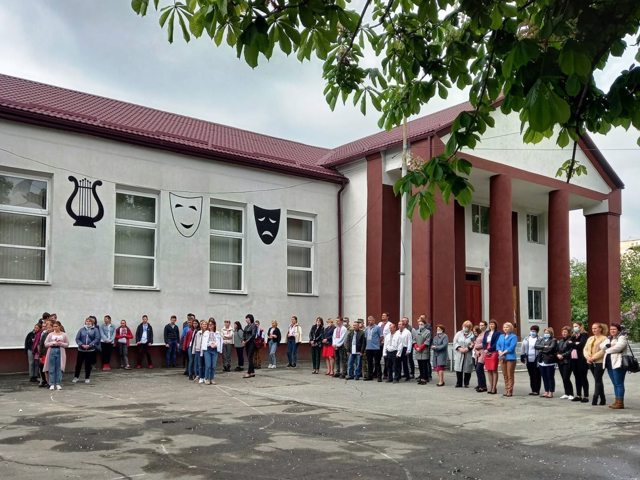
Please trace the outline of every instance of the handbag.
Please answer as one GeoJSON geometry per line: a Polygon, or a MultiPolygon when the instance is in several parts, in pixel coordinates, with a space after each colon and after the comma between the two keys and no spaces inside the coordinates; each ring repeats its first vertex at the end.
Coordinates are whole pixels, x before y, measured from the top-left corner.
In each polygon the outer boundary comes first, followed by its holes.
{"type": "Polygon", "coordinates": [[[628,346],[629,352],[632,354],[628,355],[622,355],[622,368],[631,373],[636,373],[640,371],[640,366],[637,359],[636,359],[630,346],[628,346]]]}

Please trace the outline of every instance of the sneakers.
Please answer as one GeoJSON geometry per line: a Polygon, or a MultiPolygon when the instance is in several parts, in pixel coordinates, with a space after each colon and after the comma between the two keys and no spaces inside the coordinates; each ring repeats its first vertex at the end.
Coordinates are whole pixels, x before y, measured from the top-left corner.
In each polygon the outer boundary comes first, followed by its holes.
{"type": "Polygon", "coordinates": [[[568,399],[569,397],[569,396],[565,394],[566,395],[563,395],[559,398],[562,399],[568,399]]]}
{"type": "Polygon", "coordinates": [[[204,384],[205,382],[205,380],[201,378],[200,378],[198,382],[200,384],[204,384]]]}
{"type": "Polygon", "coordinates": [[[55,386],[54,385],[50,385],[49,390],[54,390],[55,388],[55,386]]]}
{"type": "Polygon", "coordinates": [[[573,401],[574,399],[575,398],[571,395],[567,396],[567,398],[569,401],[573,401]]]}
{"type": "Polygon", "coordinates": [[[74,384],[78,382],[79,380],[79,378],[78,377],[74,377],[72,380],[72,384],[73,382],[74,384]]]}
{"type": "Polygon", "coordinates": [[[130,365],[126,365],[124,368],[125,370],[129,370],[131,369],[130,365]]]}
{"type": "Polygon", "coordinates": [[[270,363],[267,368],[270,369],[273,367],[272,363],[271,365],[270,363]]]}
{"type": "Polygon", "coordinates": [[[211,383],[211,380],[208,379],[203,382],[207,385],[211,385],[212,381],[211,383]]]}
{"type": "Polygon", "coordinates": [[[62,389],[61,385],[57,384],[59,385],[56,385],[56,389],[58,390],[62,390],[62,389]]]}
{"type": "Polygon", "coordinates": [[[200,379],[201,380],[199,376],[196,376],[194,379],[194,383],[199,383],[200,379]]]}
{"type": "Polygon", "coordinates": [[[89,380],[88,378],[84,380],[85,385],[86,384],[90,384],[90,378],[89,380]]]}

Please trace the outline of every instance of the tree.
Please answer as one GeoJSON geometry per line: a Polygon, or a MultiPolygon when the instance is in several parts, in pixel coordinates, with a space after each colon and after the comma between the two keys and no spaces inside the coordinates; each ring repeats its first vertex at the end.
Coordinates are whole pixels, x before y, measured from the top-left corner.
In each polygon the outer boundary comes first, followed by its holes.
{"type": "MultiPolygon", "coordinates": [[[[332,109],[338,100],[358,105],[364,114],[370,105],[381,113],[379,125],[387,129],[397,126],[437,95],[446,99],[450,88],[469,89],[470,111],[461,113],[454,122],[444,153],[426,162],[419,162],[395,186],[395,191],[409,194],[408,213],[410,219],[417,205],[424,218],[435,209],[434,193],[439,189],[447,201],[452,194],[461,205],[469,204],[473,188],[468,180],[471,164],[455,155],[463,148],[473,149],[483,133],[495,124],[491,114],[499,107],[504,113],[519,112],[524,142],[535,143],[555,135],[559,148],[573,144],[573,154],[557,171],[568,180],[587,171],[576,159],[577,141],[588,131],[606,134],[613,126],[640,128],[640,67],[634,64],[620,73],[607,92],[600,89],[594,80],[594,72],[603,68],[610,57],[624,54],[629,36],[635,37],[634,49],[640,40],[640,2],[636,0],[366,0],[355,2],[340,0],[153,0],[153,7],[160,12],[159,24],[166,29],[171,43],[177,23],[185,41],[206,35],[219,46],[225,43],[254,68],[262,57],[269,60],[275,48],[304,62],[314,56],[324,61],[325,97],[332,109]],[[377,59],[372,67],[364,55],[377,59]]],[[[142,16],[148,12],[150,0],[131,0],[133,10],[142,16]]],[[[640,62],[640,50],[635,58],[640,62]]]]}
{"type": "Polygon", "coordinates": [[[571,298],[571,320],[580,322],[587,327],[588,323],[588,314],[587,291],[586,263],[575,259],[570,259],[570,276],[571,298]]]}

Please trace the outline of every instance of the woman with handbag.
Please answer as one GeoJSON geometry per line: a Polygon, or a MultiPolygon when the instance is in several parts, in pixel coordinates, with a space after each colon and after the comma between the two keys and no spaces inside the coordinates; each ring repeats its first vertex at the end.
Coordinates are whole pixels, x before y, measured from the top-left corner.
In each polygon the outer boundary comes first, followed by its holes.
{"type": "Polygon", "coordinates": [[[608,328],[605,324],[599,323],[593,323],[591,328],[592,334],[588,339],[584,348],[584,355],[595,382],[593,399],[592,400],[592,405],[598,405],[598,399],[601,406],[606,405],[606,400],[603,381],[604,369],[603,358],[604,360],[604,351],[600,349],[600,345],[605,341],[608,333],[608,328]]]}
{"type": "Polygon", "coordinates": [[[488,377],[488,394],[497,394],[498,371],[498,354],[496,350],[497,342],[501,335],[501,334],[498,330],[498,326],[495,319],[491,319],[489,322],[489,327],[483,339],[482,346],[484,353],[484,367],[488,377]]]}
{"type": "Polygon", "coordinates": [[[417,383],[421,385],[426,385],[428,382],[428,375],[427,364],[430,353],[428,349],[431,338],[431,331],[426,327],[426,323],[424,317],[420,317],[418,321],[418,328],[413,333],[413,338],[414,356],[418,362],[419,376],[417,383]]]}
{"type": "Polygon", "coordinates": [[[444,373],[447,366],[448,358],[448,344],[449,342],[448,337],[445,332],[445,327],[440,324],[436,326],[436,334],[432,342],[433,360],[434,371],[437,373],[439,382],[435,385],[440,387],[445,385],[444,378],[444,373]]]}
{"type": "Polygon", "coordinates": [[[473,358],[473,347],[474,335],[472,330],[473,326],[472,322],[467,320],[462,325],[462,329],[456,333],[453,339],[453,357],[454,369],[456,373],[456,388],[462,388],[464,383],[464,387],[468,389],[471,375],[474,369],[473,358]]]}
{"type": "Polygon", "coordinates": [[[622,332],[621,324],[612,323],[609,327],[609,337],[599,346],[604,352],[603,363],[608,372],[609,376],[614,387],[615,402],[608,407],[614,409],[624,409],[624,398],[625,390],[624,383],[627,370],[623,367],[623,356],[629,355],[628,339],[622,332]]]}

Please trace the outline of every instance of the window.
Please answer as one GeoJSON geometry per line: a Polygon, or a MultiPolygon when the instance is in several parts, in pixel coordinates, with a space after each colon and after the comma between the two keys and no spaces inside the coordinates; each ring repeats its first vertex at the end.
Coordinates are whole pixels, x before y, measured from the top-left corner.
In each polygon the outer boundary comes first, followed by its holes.
{"type": "Polygon", "coordinates": [[[527,238],[528,242],[535,243],[544,243],[544,235],[541,215],[531,215],[527,214],[527,238]]]}
{"type": "Polygon", "coordinates": [[[4,174],[0,173],[0,279],[14,281],[41,282],[47,281],[48,274],[47,261],[49,219],[48,200],[48,181],[41,178],[4,174]]]}
{"type": "Polygon", "coordinates": [[[210,205],[210,290],[226,292],[242,292],[244,288],[244,209],[240,207],[210,205]]]}
{"type": "Polygon", "coordinates": [[[116,192],[115,248],[114,257],[114,287],[156,288],[156,273],[157,217],[157,196],[138,193],[122,192],[116,192]]]}
{"type": "Polygon", "coordinates": [[[530,288],[528,291],[528,317],[530,321],[543,321],[543,303],[544,297],[542,289],[538,289],[530,288]]]}
{"type": "Polygon", "coordinates": [[[314,224],[313,219],[297,216],[288,216],[287,221],[287,292],[290,294],[313,294],[313,289],[314,242],[314,224]]]}
{"type": "Polygon", "coordinates": [[[475,204],[472,204],[472,231],[476,233],[489,234],[489,207],[479,205],[475,204]]]}

